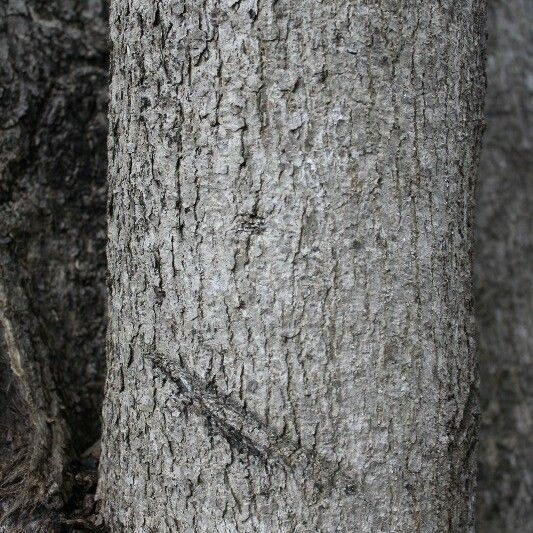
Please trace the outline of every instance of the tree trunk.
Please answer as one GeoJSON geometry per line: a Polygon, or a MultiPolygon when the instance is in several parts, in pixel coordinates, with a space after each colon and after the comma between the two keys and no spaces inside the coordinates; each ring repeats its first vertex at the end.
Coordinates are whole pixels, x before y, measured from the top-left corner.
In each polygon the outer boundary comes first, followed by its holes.
{"type": "Polygon", "coordinates": [[[69,462],[98,438],[104,368],[105,294],[105,154],[107,93],[106,88],[107,38],[105,2],[19,0],[0,3],[0,174],[0,497],[0,529],[31,531],[41,526],[48,533],[55,527],[44,509],[61,509],[74,480],[69,471],[69,462]],[[7,515],[19,511],[15,520],[8,521],[7,515]]]}
{"type": "Polygon", "coordinates": [[[533,159],[531,155],[533,136],[531,121],[532,106],[533,38],[531,31],[533,4],[525,0],[491,0],[489,24],[487,121],[488,125],[477,194],[475,271],[481,371],[483,419],[480,441],[479,531],[483,533],[533,531],[533,464],[531,450],[533,431],[531,408],[533,404],[533,329],[531,323],[533,312],[533,208],[533,159]]]}
{"type": "Polygon", "coordinates": [[[109,228],[110,311],[108,368],[99,490],[106,519],[115,531],[217,531],[462,532],[472,530],[477,422],[476,365],[472,341],[471,266],[471,200],[479,153],[483,94],[484,2],[407,2],[272,0],[151,2],[114,0],[110,24],[113,44],[110,127],[109,228]]]}

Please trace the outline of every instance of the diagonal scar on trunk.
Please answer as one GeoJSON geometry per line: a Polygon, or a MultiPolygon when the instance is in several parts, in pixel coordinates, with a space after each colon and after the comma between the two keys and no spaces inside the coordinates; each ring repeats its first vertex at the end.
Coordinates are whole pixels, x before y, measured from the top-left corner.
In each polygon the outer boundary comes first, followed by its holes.
{"type": "Polygon", "coordinates": [[[357,491],[361,482],[356,475],[343,471],[339,463],[321,456],[311,449],[305,449],[298,444],[271,431],[252,413],[246,410],[227,395],[217,390],[214,386],[206,384],[197,374],[187,369],[177,361],[170,361],[158,353],[148,352],[144,355],[152,362],[154,366],[177,386],[178,394],[188,400],[216,431],[226,439],[231,447],[255,457],[270,465],[280,467],[288,471],[299,469],[312,477],[314,486],[319,491],[338,488],[349,494],[357,491]]]}

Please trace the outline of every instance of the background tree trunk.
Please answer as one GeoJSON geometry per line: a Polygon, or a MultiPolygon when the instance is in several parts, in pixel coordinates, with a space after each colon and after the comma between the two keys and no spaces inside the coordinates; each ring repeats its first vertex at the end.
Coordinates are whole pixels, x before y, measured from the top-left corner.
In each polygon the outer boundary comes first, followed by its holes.
{"type": "Polygon", "coordinates": [[[483,421],[480,439],[479,528],[480,533],[533,531],[533,465],[531,452],[533,391],[533,329],[531,323],[533,312],[533,174],[531,110],[533,100],[531,78],[533,70],[533,36],[531,30],[533,4],[525,0],[490,0],[490,7],[487,75],[489,81],[486,111],[488,124],[477,195],[475,274],[476,282],[483,421]]]}
{"type": "Polygon", "coordinates": [[[484,2],[412,2],[401,8],[393,1],[182,1],[114,0],[111,18],[113,49],[110,128],[109,261],[111,291],[108,372],[99,491],[107,521],[117,531],[468,531],[472,528],[476,430],[476,374],[471,335],[471,193],[477,166],[482,114],[484,26],[484,2]]]}
{"type": "Polygon", "coordinates": [[[21,0],[1,2],[0,11],[0,174],[0,478],[2,486],[0,515],[8,532],[41,528],[48,532],[54,527],[44,516],[28,526],[20,516],[13,524],[5,522],[7,512],[19,510],[35,518],[44,507],[62,508],[73,480],[68,471],[70,460],[98,439],[99,417],[104,360],[105,302],[105,182],[106,166],[107,46],[106,1],[85,2],[70,0],[21,0]]]}

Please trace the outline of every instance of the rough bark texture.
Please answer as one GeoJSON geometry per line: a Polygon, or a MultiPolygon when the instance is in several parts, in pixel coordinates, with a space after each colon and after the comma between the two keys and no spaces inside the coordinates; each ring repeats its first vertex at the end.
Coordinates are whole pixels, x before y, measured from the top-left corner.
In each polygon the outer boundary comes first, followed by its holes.
{"type": "Polygon", "coordinates": [[[462,532],[472,530],[477,406],[476,372],[471,325],[471,196],[478,161],[483,95],[484,4],[480,1],[453,2],[333,0],[195,1],[114,0],[110,24],[113,44],[110,128],[109,236],[110,304],[109,353],[99,491],[106,519],[115,531],[281,532],[462,532]]]}
{"type": "MultiPolygon", "coordinates": [[[[36,506],[61,508],[70,483],[67,469],[69,461],[98,438],[104,364],[105,298],[105,180],[106,168],[107,42],[106,3],[102,0],[89,1],[67,0],[5,0],[0,4],[0,274],[0,378],[2,386],[0,401],[0,477],[3,495],[1,516],[16,503],[19,509],[28,513],[36,506]]],[[[40,524],[49,532],[53,526],[40,524]]],[[[18,524],[26,532],[31,527],[18,524]]],[[[7,531],[16,530],[13,522],[7,531]]]]}
{"type": "Polygon", "coordinates": [[[531,451],[533,435],[532,411],[533,407],[533,208],[533,130],[531,122],[533,95],[533,33],[531,27],[533,16],[533,3],[526,0],[490,0],[488,64],[487,131],[481,166],[477,200],[475,264],[483,420],[480,441],[480,462],[478,526],[480,533],[533,531],[533,456],[531,451]]]}

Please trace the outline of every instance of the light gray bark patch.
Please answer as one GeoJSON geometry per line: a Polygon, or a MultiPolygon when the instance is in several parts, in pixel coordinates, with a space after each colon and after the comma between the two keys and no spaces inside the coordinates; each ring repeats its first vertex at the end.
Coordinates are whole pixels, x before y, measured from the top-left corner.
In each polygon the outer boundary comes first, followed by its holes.
{"type": "Polygon", "coordinates": [[[472,335],[471,266],[471,205],[479,154],[483,98],[484,2],[395,2],[283,0],[133,1],[112,3],[111,32],[113,44],[109,152],[109,315],[108,364],[99,490],[106,519],[115,531],[270,532],[461,532],[473,530],[477,372],[472,335]],[[172,381],[146,357],[147,346],[177,378],[172,381]],[[318,491],[319,479],[330,479],[330,470],[350,479],[318,491]]]}

